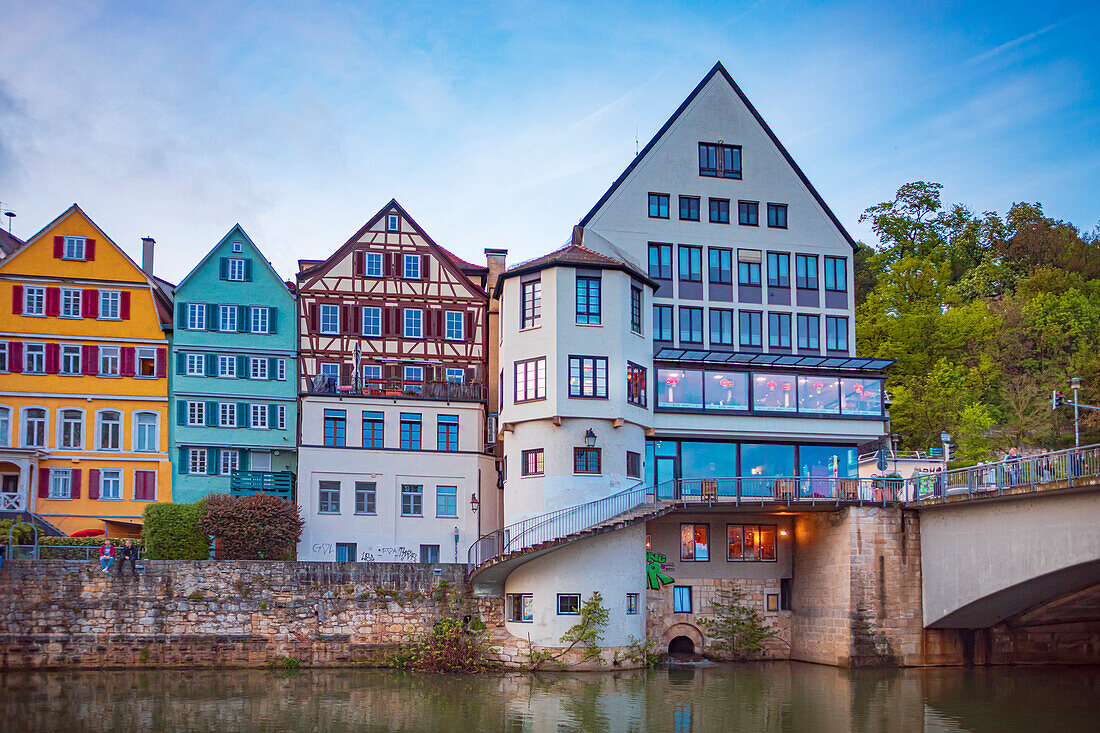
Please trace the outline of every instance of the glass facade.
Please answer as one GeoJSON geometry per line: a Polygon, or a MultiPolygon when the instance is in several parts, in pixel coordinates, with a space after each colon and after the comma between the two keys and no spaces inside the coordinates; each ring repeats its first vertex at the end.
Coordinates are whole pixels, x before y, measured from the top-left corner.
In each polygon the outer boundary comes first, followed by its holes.
{"type": "Polygon", "coordinates": [[[680,408],[703,408],[703,401],[702,372],[678,370],[658,369],[658,405],[667,407],[680,408]]]}

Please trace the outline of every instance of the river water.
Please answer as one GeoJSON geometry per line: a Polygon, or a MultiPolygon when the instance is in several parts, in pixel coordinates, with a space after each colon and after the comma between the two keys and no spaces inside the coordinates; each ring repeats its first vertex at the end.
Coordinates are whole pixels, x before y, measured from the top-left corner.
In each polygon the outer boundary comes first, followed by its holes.
{"type": "Polygon", "coordinates": [[[0,673],[0,730],[27,733],[39,731],[425,731],[429,733],[643,731],[707,732],[716,731],[1017,731],[1032,733],[1100,730],[1100,668],[1008,668],[877,670],[845,670],[799,663],[754,663],[629,672],[514,674],[473,677],[418,675],[376,670],[311,670],[294,673],[241,670],[0,673]]]}

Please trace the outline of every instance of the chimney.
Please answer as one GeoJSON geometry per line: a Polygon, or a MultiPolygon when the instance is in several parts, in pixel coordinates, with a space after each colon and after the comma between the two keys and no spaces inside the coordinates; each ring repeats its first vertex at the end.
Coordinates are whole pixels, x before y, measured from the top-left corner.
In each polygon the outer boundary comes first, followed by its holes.
{"type": "Polygon", "coordinates": [[[151,237],[142,237],[142,260],[141,269],[149,276],[153,277],[153,268],[155,240],[151,237]]]}
{"type": "Polygon", "coordinates": [[[486,248],[484,251],[486,258],[489,271],[486,283],[486,289],[491,295],[499,277],[506,269],[506,265],[507,249],[498,249],[486,248]]]}
{"type": "Polygon", "coordinates": [[[584,228],[580,225],[574,225],[572,231],[571,244],[574,246],[584,247],[584,228]]]}

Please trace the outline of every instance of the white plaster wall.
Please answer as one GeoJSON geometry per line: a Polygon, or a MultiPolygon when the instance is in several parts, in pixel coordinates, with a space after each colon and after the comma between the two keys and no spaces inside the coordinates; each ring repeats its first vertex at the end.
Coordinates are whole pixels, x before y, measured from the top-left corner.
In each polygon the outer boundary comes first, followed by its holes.
{"type": "Polygon", "coordinates": [[[593,537],[567,546],[531,561],[512,572],[505,584],[505,593],[532,593],[533,623],[506,622],[506,627],[514,636],[531,639],[535,645],[560,646],[560,637],[570,627],[579,621],[579,615],[557,615],[557,593],[581,593],[582,601],[598,590],[603,598],[603,605],[610,610],[610,618],[601,646],[624,646],[629,644],[631,636],[641,639],[644,634],[645,567],[644,526],[634,527],[593,537]],[[639,614],[626,615],[626,593],[639,593],[639,614]]]}

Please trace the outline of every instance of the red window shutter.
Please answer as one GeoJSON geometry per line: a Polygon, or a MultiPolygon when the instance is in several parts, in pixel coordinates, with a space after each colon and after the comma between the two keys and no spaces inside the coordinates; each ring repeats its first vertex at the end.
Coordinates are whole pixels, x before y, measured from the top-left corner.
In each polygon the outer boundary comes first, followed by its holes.
{"type": "Polygon", "coordinates": [[[145,497],[146,490],[145,481],[146,483],[145,475],[145,471],[139,470],[135,472],[134,500],[143,500],[145,497]]]}
{"type": "Polygon", "coordinates": [[[167,360],[167,349],[162,347],[157,349],[156,356],[156,363],[155,365],[157,378],[163,378],[166,376],[167,360]]]}
{"type": "Polygon", "coordinates": [[[348,333],[350,328],[350,306],[346,305],[339,305],[339,316],[338,331],[343,334],[348,333]]]}
{"type": "Polygon", "coordinates": [[[89,469],[88,499],[99,499],[100,493],[100,469],[89,469]]]}
{"type": "Polygon", "coordinates": [[[421,279],[426,281],[430,279],[430,265],[431,259],[430,255],[425,254],[421,256],[422,260],[421,265],[421,279]]]}
{"type": "Polygon", "coordinates": [[[21,315],[23,311],[23,300],[24,296],[23,287],[20,283],[13,286],[12,313],[16,315],[21,315]]]}
{"type": "Polygon", "coordinates": [[[94,345],[84,345],[82,348],[82,374],[95,377],[98,373],[98,346],[94,345]]]}
{"type": "Polygon", "coordinates": [[[90,238],[86,239],[85,246],[85,261],[93,261],[95,258],[95,248],[96,240],[90,238]]]}
{"type": "Polygon", "coordinates": [[[82,471],[78,468],[71,470],[70,489],[70,497],[73,499],[78,499],[81,495],[81,477],[82,471]]]}
{"type": "Polygon", "coordinates": [[[352,253],[352,259],[353,275],[357,277],[362,277],[365,271],[364,264],[365,256],[365,252],[356,251],[352,253]]]}
{"type": "Polygon", "coordinates": [[[135,347],[122,347],[120,350],[120,376],[132,377],[135,376],[135,347]]]}
{"type": "Polygon", "coordinates": [[[49,469],[45,467],[41,467],[39,470],[39,478],[37,494],[39,498],[48,498],[49,494],[49,469]]]}
{"type": "Polygon", "coordinates": [[[99,294],[98,289],[90,288],[83,291],[82,295],[83,301],[82,305],[83,317],[88,318],[98,318],[98,308],[99,294]]]}
{"type": "Polygon", "coordinates": [[[22,373],[23,369],[22,348],[23,344],[19,341],[11,341],[8,345],[8,368],[10,373],[22,373]]]}
{"type": "Polygon", "coordinates": [[[429,339],[437,337],[441,335],[437,325],[437,318],[436,320],[437,311],[425,310],[423,317],[423,329],[424,337],[429,339]]]}
{"type": "Polygon", "coordinates": [[[122,291],[120,295],[120,318],[127,321],[130,317],[130,297],[131,295],[129,291],[122,291]]]}
{"type": "Polygon", "coordinates": [[[398,336],[402,334],[401,312],[401,308],[395,306],[388,308],[390,315],[390,335],[394,336],[398,336]]]}
{"type": "Polygon", "coordinates": [[[135,472],[135,499],[150,501],[155,500],[155,472],[147,470],[140,470],[135,472]]]}
{"type": "Polygon", "coordinates": [[[308,328],[311,333],[319,333],[319,309],[317,304],[310,303],[307,307],[307,318],[308,328]]]}
{"type": "Polygon", "coordinates": [[[63,258],[64,248],[64,236],[54,236],[53,257],[59,259],[63,258]]]}
{"type": "Polygon", "coordinates": [[[55,343],[47,343],[45,347],[45,371],[49,374],[57,374],[59,371],[59,344],[55,343]]]}
{"type": "Polygon", "coordinates": [[[466,311],[465,316],[464,331],[465,341],[470,342],[474,341],[475,321],[475,313],[472,311],[466,311]]]}
{"type": "Polygon", "coordinates": [[[47,316],[58,316],[60,312],[60,291],[59,287],[47,287],[45,301],[45,311],[47,316]]]}
{"type": "Polygon", "coordinates": [[[394,261],[395,254],[388,252],[383,253],[384,277],[391,277],[395,276],[394,261]]]}

